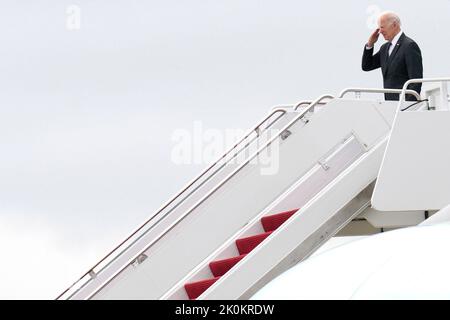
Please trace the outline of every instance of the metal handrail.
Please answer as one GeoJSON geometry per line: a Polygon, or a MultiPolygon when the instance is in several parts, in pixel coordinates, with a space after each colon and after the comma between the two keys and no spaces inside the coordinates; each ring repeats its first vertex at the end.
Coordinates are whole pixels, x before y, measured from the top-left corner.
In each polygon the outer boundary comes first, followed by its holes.
{"type": "MultiPolygon", "coordinates": [[[[352,92],[357,93],[397,93],[401,94],[403,89],[391,89],[371,88],[347,88],[343,90],[342,90],[339,96],[339,98],[343,98],[345,94],[352,92]]],[[[408,89],[406,92],[408,94],[413,95],[418,99],[416,100],[420,100],[420,96],[416,91],[408,89]]]]}
{"type": "MultiPolygon", "coordinates": [[[[285,109],[290,109],[295,105],[282,105],[277,107],[276,107],[271,110],[274,111],[278,109],[282,109],[286,111],[289,111],[285,109]]],[[[279,118],[284,115],[284,114],[275,119],[271,122],[268,124],[266,128],[268,128],[273,125],[276,121],[278,121],[279,118]]]]}
{"type": "Polygon", "coordinates": [[[301,106],[304,105],[308,105],[312,103],[314,101],[310,100],[305,100],[298,102],[293,108],[294,112],[295,111],[301,106]]]}
{"type": "Polygon", "coordinates": [[[400,97],[397,109],[397,113],[401,111],[401,108],[405,100],[406,96],[407,87],[411,84],[416,83],[435,82],[450,82],[450,78],[425,78],[423,79],[413,79],[409,80],[404,84],[400,97]]]}
{"type": "MultiPolygon", "coordinates": [[[[308,105],[312,103],[314,101],[310,100],[302,100],[300,101],[294,105],[286,105],[278,107],[280,108],[292,108],[293,111],[297,111],[302,105],[308,105]]],[[[333,98],[335,97],[331,95],[327,95],[323,97],[326,98],[333,98]]],[[[322,102],[318,102],[317,105],[324,105],[327,103],[322,102]]],[[[274,122],[278,120],[278,118],[269,124],[269,126],[273,124],[274,122]]]]}
{"type": "Polygon", "coordinates": [[[271,111],[275,110],[276,109],[282,108],[289,109],[287,108],[291,108],[295,105],[290,104],[288,105],[281,105],[273,107],[271,111]]]}
{"type": "Polygon", "coordinates": [[[301,101],[295,105],[293,109],[296,110],[302,106],[302,105],[307,104],[311,104],[312,102],[312,100],[304,100],[302,101],[301,101]]]}
{"type": "MultiPolygon", "coordinates": [[[[301,101],[294,106],[294,111],[296,111],[303,105],[309,105],[314,101],[308,100],[303,100],[305,101],[301,101]]],[[[322,100],[326,98],[332,99],[336,98],[334,96],[330,95],[323,95],[322,98],[322,100]]],[[[325,105],[326,103],[320,101],[315,105],[325,105]]]]}
{"type": "Polygon", "coordinates": [[[205,201],[221,187],[245,167],[249,163],[265,149],[268,147],[287,130],[298,121],[311,109],[323,100],[323,99],[332,97],[334,96],[328,95],[322,95],[311,103],[310,105],[293,119],[284,127],[280,131],[280,132],[269,140],[265,145],[260,148],[242,164],[232,172],[217,185],[207,194],[203,197],[186,212],[179,218],[175,221],[154,239],[138,254],[133,257],[129,259],[129,263],[126,264],[103,284],[100,288],[96,289],[88,298],[92,297],[94,295],[100,290],[108,284],[119,274],[133,261],[137,259],[142,253],[148,250],[189,215],[193,211],[205,201]]]}
{"type": "MultiPolygon", "coordinates": [[[[146,226],[164,210],[167,208],[184,193],[204,176],[215,166],[226,157],[243,142],[254,132],[255,132],[258,137],[260,133],[260,126],[262,125],[274,115],[279,112],[283,113],[275,121],[271,122],[267,128],[269,127],[277,120],[287,112],[281,107],[274,107],[268,116],[263,118],[254,128],[249,130],[242,138],[212,164],[201,172],[198,176],[185,185],[179,192],[155,212],[150,218],[137,228],[126,238],[99,261],[63,292],[55,299],[59,299],[71,289],[80,281],[87,276],[95,277],[94,269],[102,263],[127,242],[146,226]]],[[[219,169],[218,169],[204,181],[203,180],[202,184],[209,180],[219,169]]],[[[169,211],[169,213],[177,207],[182,202],[179,202],[176,206],[169,211]]],[[[254,141],[255,137],[252,141],[248,142],[244,148],[254,141]]],[[[198,189],[201,185],[189,194],[189,196],[198,189]]],[[[233,159],[237,154],[237,152],[229,161],[233,159]]],[[[221,168],[226,164],[225,162],[221,168]]],[[[185,198],[180,201],[184,201],[186,197],[185,198]]]]}

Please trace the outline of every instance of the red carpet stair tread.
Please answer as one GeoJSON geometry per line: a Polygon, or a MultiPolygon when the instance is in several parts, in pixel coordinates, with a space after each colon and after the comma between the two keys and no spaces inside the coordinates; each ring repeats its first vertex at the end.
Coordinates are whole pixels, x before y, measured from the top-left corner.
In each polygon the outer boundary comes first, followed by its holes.
{"type": "Polygon", "coordinates": [[[266,232],[275,230],[280,226],[294,214],[299,210],[297,209],[289,211],[288,211],[277,214],[264,217],[261,220],[263,227],[266,232]]]}
{"type": "Polygon", "coordinates": [[[246,254],[242,254],[242,255],[234,257],[221,260],[214,261],[209,264],[209,266],[215,278],[223,275],[228,271],[236,264],[246,256],[246,254]]]}
{"type": "Polygon", "coordinates": [[[236,245],[240,254],[247,254],[250,252],[269,236],[272,232],[272,231],[268,232],[244,238],[236,240],[236,245]]]}
{"type": "Polygon", "coordinates": [[[203,280],[186,284],[185,287],[187,293],[190,300],[196,299],[199,296],[205,291],[221,277],[215,277],[215,278],[203,280]]]}
{"type": "Polygon", "coordinates": [[[220,260],[212,261],[209,265],[214,278],[188,283],[184,286],[190,300],[196,299],[222,276],[233,267],[262,242],[275,230],[279,227],[294,214],[299,210],[297,209],[267,216],[260,219],[265,232],[260,234],[255,235],[235,240],[240,255],[238,256],[220,260]]]}

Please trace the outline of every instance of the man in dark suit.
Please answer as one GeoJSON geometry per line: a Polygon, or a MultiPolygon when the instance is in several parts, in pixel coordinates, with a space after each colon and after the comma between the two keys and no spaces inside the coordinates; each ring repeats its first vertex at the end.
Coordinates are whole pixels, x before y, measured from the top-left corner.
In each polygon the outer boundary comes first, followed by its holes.
{"type": "MultiPolygon", "coordinates": [[[[364,49],[362,61],[362,69],[365,71],[370,71],[381,67],[383,76],[384,88],[401,89],[406,81],[415,78],[423,78],[423,71],[421,51],[416,42],[405,35],[401,29],[401,22],[399,18],[395,13],[389,12],[384,12],[378,20],[379,28],[374,31],[370,37],[364,49]],[[378,52],[374,55],[374,45],[377,41],[380,34],[382,34],[387,42],[383,44],[378,52]]],[[[399,94],[385,93],[385,100],[399,100],[399,94]]],[[[414,90],[420,94],[421,88],[421,84],[411,84],[407,88],[414,90]]],[[[407,94],[406,99],[412,101],[417,100],[412,96],[407,94]]]]}

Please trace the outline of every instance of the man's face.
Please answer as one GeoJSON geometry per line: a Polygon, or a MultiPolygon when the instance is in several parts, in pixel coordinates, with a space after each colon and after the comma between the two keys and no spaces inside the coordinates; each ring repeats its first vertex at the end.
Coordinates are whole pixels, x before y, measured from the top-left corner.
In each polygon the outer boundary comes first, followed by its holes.
{"type": "Polygon", "coordinates": [[[389,20],[384,17],[381,17],[379,21],[379,26],[380,32],[387,41],[392,41],[395,36],[398,32],[398,27],[397,23],[389,21],[389,20]]]}

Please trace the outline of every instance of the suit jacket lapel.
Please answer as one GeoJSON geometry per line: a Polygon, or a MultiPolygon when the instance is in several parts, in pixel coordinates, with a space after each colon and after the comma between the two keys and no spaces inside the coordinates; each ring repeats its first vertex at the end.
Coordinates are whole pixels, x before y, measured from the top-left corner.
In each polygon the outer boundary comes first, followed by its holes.
{"type": "Polygon", "coordinates": [[[390,65],[398,51],[403,39],[404,39],[405,35],[404,32],[400,37],[396,44],[394,49],[390,56],[389,55],[388,50],[384,50],[386,51],[386,66],[383,74],[385,77],[387,73],[390,65]]]}
{"type": "Polygon", "coordinates": [[[393,50],[391,54],[388,58],[388,67],[390,64],[393,60],[398,51],[400,46],[401,46],[402,41],[405,36],[404,32],[400,37],[396,44],[394,49],[393,50]]]}

